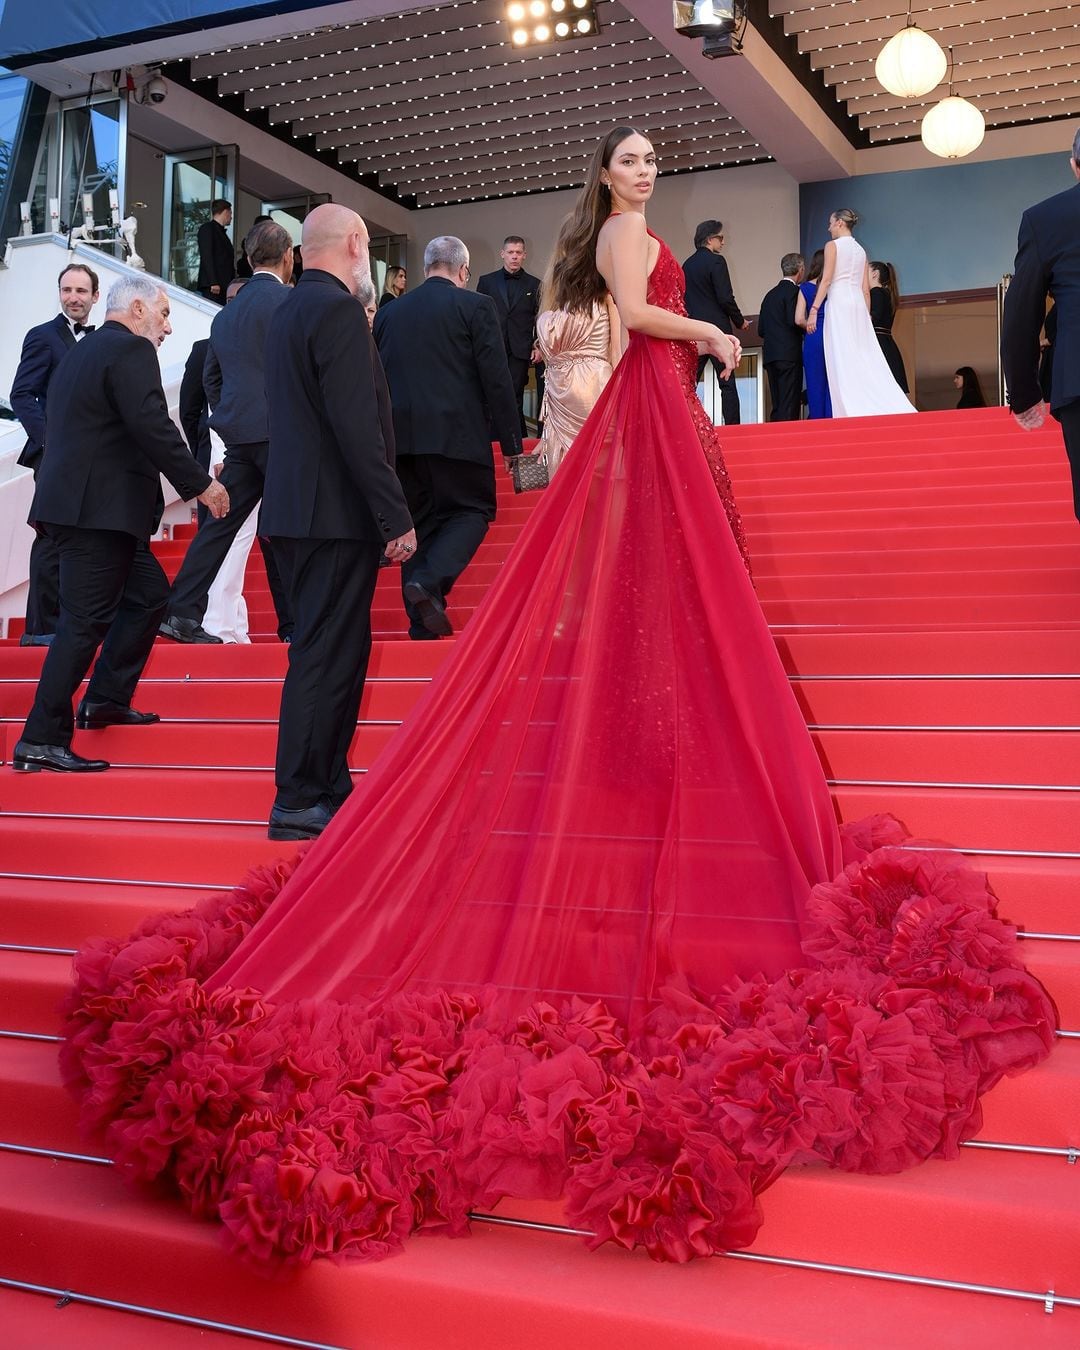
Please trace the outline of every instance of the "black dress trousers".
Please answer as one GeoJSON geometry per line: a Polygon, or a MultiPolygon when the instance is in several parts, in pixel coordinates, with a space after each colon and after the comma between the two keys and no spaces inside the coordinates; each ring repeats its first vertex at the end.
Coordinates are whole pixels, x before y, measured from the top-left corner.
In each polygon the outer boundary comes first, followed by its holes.
{"type": "Polygon", "coordinates": [[[129,705],[153,645],[159,623],[166,610],[168,579],[146,544],[126,532],[43,525],[57,546],[60,563],[60,609],[55,638],[45,657],[35,700],[22,736],[32,744],[70,745],[74,727],[72,700],[101,644],[101,649],[86,692],[87,699],[129,705]]]}
{"type": "Polygon", "coordinates": [[[738,390],[733,372],[727,379],[723,379],[724,368],[720,361],[712,354],[705,354],[699,358],[697,376],[699,382],[708,363],[712,363],[716,376],[720,393],[723,421],[725,425],[739,425],[741,421],[741,410],[738,390]]]}
{"type": "MultiPolygon", "coordinates": [[[[257,444],[228,446],[219,481],[229,492],[230,510],[226,516],[219,518],[208,517],[201,525],[174,580],[168,607],[169,614],[202,622],[207,608],[209,591],[234,540],[253,509],[257,507],[263,495],[268,447],[266,441],[257,444]]],[[[268,566],[267,571],[278,616],[279,630],[291,631],[291,616],[287,610],[286,582],[278,579],[282,569],[268,566]]],[[[275,551],[273,544],[265,545],[260,541],[265,556],[275,551]]]]}
{"type": "Polygon", "coordinates": [[[307,809],[323,799],[336,808],[352,791],[347,756],[356,725],[372,641],[370,615],[382,545],[374,540],[275,539],[275,548],[284,559],[291,579],[290,596],[295,620],[287,674],[282,688],[276,766],[276,804],[287,809],[307,809]]]}
{"type": "Polygon", "coordinates": [[[769,380],[772,408],[769,421],[787,421],[798,420],[800,415],[802,380],[803,369],[801,361],[794,362],[769,362],[765,367],[769,380]]]}
{"type": "Polygon", "coordinates": [[[28,635],[41,636],[55,634],[59,615],[59,555],[55,542],[50,535],[43,531],[37,531],[31,546],[29,565],[29,580],[25,630],[28,635]]]}
{"type": "MultiPolygon", "coordinates": [[[[433,595],[444,600],[486,536],[488,526],[496,515],[496,491],[494,463],[480,464],[434,455],[401,455],[395,466],[417,534],[417,552],[402,565],[402,586],[417,582],[433,595]]],[[[404,600],[412,637],[423,638],[427,633],[413,606],[404,600]]]]}
{"type": "Polygon", "coordinates": [[[523,395],[528,379],[531,362],[528,358],[519,358],[508,353],[507,360],[518,411],[520,424],[520,432],[523,437],[527,434],[527,430],[523,407],[523,395]]]}
{"type": "Polygon", "coordinates": [[[1080,521],[1080,401],[1073,401],[1057,409],[1054,415],[1060,422],[1071,471],[1074,513],[1080,521]]]}

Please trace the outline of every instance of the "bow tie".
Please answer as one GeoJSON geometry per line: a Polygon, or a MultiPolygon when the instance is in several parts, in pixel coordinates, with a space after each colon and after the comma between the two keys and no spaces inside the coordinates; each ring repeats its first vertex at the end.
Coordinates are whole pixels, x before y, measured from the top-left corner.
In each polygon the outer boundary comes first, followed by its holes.
{"type": "Polygon", "coordinates": [[[77,322],[73,324],[73,331],[76,336],[84,332],[89,333],[95,331],[95,325],[85,325],[77,322]]]}

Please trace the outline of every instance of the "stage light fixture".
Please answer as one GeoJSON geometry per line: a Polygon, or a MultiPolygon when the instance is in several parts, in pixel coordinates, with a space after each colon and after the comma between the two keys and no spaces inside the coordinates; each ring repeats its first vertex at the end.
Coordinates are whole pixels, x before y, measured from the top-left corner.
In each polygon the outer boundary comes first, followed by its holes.
{"type": "Polygon", "coordinates": [[[520,47],[593,37],[599,30],[594,0],[509,0],[503,11],[509,27],[512,46],[520,47]]]}
{"type": "Polygon", "coordinates": [[[711,59],[738,54],[741,50],[741,37],[745,30],[747,22],[746,0],[672,0],[673,20],[676,31],[685,37],[703,37],[702,54],[711,59]]]}

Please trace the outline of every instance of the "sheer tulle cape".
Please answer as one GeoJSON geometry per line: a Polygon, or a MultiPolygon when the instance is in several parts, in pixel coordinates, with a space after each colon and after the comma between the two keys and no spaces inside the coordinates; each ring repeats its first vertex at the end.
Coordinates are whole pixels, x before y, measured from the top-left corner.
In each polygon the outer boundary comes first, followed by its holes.
{"type": "Polygon", "coordinates": [[[979,1125],[978,1092],[1048,1052],[1055,1022],[1052,1003],[1016,959],[1014,930],[996,920],[986,882],[951,854],[900,847],[903,831],[886,819],[838,834],[823,777],[726,522],[668,344],[637,336],[491,593],[414,714],[319,842],[303,856],[187,913],[149,921],[129,940],[94,943],[78,956],[62,1064],[82,1100],[82,1120],[134,1176],[170,1178],[196,1214],[219,1216],[231,1247],[262,1264],[388,1255],[413,1231],[464,1232],[468,1213],[507,1196],[564,1198],[570,1220],[596,1236],[676,1261],[750,1243],[761,1220],[756,1195],[793,1161],[888,1172],[930,1156],[950,1156],[979,1125]]]}
{"type": "Polygon", "coordinates": [[[546,494],[499,579],[422,703],[249,941],[217,975],[215,984],[251,985],[274,997],[382,998],[404,989],[500,987],[515,998],[575,994],[601,999],[630,1022],[674,974],[711,988],[735,974],[781,971],[799,962],[802,910],[811,886],[836,874],[841,860],[834,814],[816,755],[719,506],[696,431],[678,390],[667,343],[636,337],[562,471],[546,494]]]}

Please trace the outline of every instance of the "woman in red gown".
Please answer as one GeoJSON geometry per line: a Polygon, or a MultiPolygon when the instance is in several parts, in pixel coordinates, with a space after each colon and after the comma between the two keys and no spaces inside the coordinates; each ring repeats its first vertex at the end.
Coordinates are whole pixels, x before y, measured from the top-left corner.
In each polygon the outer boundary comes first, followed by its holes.
{"type": "Polygon", "coordinates": [[[735,340],[684,315],[681,268],[643,220],[657,170],[650,142],[624,127],[599,145],[577,212],[580,229],[565,262],[597,299],[609,288],[631,337],[627,352],[497,581],[420,704],[320,840],[302,856],[186,913],[147,921],[129,940],[96,942],[79,954],[63,1061],[87,1125],[134,1176],[170,1178],[195,1213],[221,1217],[230,1247],[263,1264],[388,1255],[414,1230],[463,1233],[470,1214],[508,1197],[563,1197],[569,1221],[595,1235],[675,1261],[749,1244],[761,1220],[756,1195],[792,1163],[813,1161],[861,1171],[893,1171],[928,1157],[948,1157],[979,1128],[979,1092],[1048,1053],[1056,1020],[1050,999],[1017,960],[1014,929],[996,919],[987,881],[945,850],[904,847],[901,827],[882,817],[839,832],[822,772],[747,576],[743,534],[714,432],[693,394],[699,346],[733,366],[735,340]]]}

